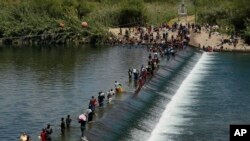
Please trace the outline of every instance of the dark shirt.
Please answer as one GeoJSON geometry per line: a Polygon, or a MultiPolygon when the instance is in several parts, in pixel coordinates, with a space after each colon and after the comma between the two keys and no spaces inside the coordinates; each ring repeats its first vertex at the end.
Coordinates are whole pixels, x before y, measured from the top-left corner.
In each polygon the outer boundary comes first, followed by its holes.
{"type": "Polygon", "coordinates": [[[63,120],[61,123],[61,129],[65,129],[65,122],[63,120]]]}
{"type": "Polygon", "coordinates": [[[104,100],[105,96],[104,95],[100,95],[99,97],[98,95],[98,99],[99,103],[102,103],[104,100]]]}
{"type": "Polygon", "coordinates": [[[79,120],[79,123],[82,125],[80,126],[85,128],[86,124],[86,121],[82,120],[79,120]]]}
{"type": "Polygon", "coordinates": [[[66,123],[67,127],[69,127],[71,122],[71,119],[70,118],[66,118],[66,123]]]}
{"type": "Polygon", "coordinates": [[[49,134],[47,135],[52,134],[53,130],[52,132],[52,128],[46,128],[46,133],[49,134]]]}

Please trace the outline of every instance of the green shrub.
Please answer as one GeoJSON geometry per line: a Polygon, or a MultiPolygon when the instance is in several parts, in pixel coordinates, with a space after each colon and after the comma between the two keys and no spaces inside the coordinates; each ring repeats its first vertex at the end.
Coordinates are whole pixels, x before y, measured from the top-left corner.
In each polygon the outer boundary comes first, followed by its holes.
{"type": "Polygon", "coordinates": [[[245,23],[246,28],[243,33],[243,37],[246,43],[249,44],[250,44],[250,19],[247,19],[245,23]]]}
{"type": "Polygon", "coordinates": [[[76,7],[77,11],[77,12],[79,19],[81,19],[92,11],[93,7],[94,6],[82,0],[79,0],[79,1],[76,7]]]}
{"type": "Polygon", "coordinates": [[[123,6],[118,14],[118,22],[121,27],[126,27],[138,25],[143,24],[147,22],[147,19],[146,12],[144,4],[142,0],[128,0],[127,2],[122,4],[123,6]]]}
{"type": "Polygon", "coordinates": [[[144,2],[152,2],[150,3],[155,2],[165,2],[173,4],[174,3],[179,3],[179,1],[173,0],[144,0],[144,2]]]}
{"type": "Polygon", "coordinates": [[[43,12],[41,13],[46,13],[50,16],[56,18],[61,17],[63,15],[62,2],[61,0],[33,0],[33,7],[35,11],[36,9],[37,13],[43,12]]]}

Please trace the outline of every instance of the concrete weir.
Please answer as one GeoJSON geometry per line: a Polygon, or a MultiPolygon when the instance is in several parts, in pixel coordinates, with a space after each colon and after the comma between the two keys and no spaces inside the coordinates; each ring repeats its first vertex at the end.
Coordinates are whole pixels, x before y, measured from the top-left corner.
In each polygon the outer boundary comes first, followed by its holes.
{"type": "Polygon", "coordinates": [[[175,58],[171,58],[169,61],[165,58],[161,59],[160,67],[156,73],[152,78],[141,90],[138,94],[131,93],[131,96],[123,101],[117,101],[111,109],[106,108],[105,111],[108,111],[102,118],[91,124],[91,128],[87,130],[86,136],[89,140],[94,141],[103,140],[101,141],[122,140],[139,140],[145,140],[149,138],[150,134],[153,130],[156,123],[158,123],[160,116],[159,114],[163,112],[165,106],[171,99],[176,92],[179,86],[197,62],[202,54],[193,48],[187,48],[178,52],[175,58]],[[149,117],[155,120],[150,120],[150,126],[144,123],[145,113],[149,117]],[[140,129],[141,134],[136,135],[132,132],[139,128],[145,128],[146,131],[140,129]],[[158,108],[157,109],[157,113],[151,112],[150,113],[150,109],[154,107],[158,108]],[[156,102],[162,99],[166,99],[163,104],[156,102]],[[166,90],[167,85],[173,85],[170,90],[166,90]]]}

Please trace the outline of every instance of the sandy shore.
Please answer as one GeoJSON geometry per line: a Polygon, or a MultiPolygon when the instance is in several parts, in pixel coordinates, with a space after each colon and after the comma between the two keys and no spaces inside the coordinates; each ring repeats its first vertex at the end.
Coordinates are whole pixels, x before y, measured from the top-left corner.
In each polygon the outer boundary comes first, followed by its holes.
{"type": "MultiPolygon", "coordinates": [[[[124,37],[126,29],[127,30],[129,29],[127,28],[121,28],[122,32],[122,35],[118,34],[120,33],[120,28],[109,28],[109,32],[111,32],[116,38],[121,39],[124,37]]],[[[132,27],[131,30],[133,32],[130,32],[130,38],[134,38],[133,37],[139,40],[139,34],[137,34],[134,32],[133,31],[132,27]]],[[[172,34],[175,38],[177,36],[177,32],[168,31],[168,38],[170,41],[172,34]]],[[[162,29],[160,32],[159,31],[161,37],[162,37],[163,31],[162,29]]],[[[157,33],[155,31],[154,33],[153,31],[153,35],[155,38],[157,33]]],[[[144,29],[145,30],[146,30],[145,26],[144,29]]]]}
{"type": "MultiPolygon", "coordinates": [[[[191,31],[190,41],[190,44],[195,47],[201,47],[205,46],[205,47],[209,46],[213,48],[214,51],[234,52],[250,52],[250,45],[245,44],[243,40],[239,38],[238,39],[238,43],[235,48],[233,44],[229,44],[227,43],[223,44],[223,48],[221,51],[221,41],[224,39],[230,39],[230,37],[229,36],[216,33],[211,35],[211,38],[209,38],[209,32],[208,32],[203,29],[201,32],[202,33],[193,33],[195,32],[191,31]]],[[[194,16],[187,16],[189,17],[180,18],[179,20],[176,18],[170,21],[169,24],[176,22],[184,24],[187,22],[192,23],[194,22],[194,16]]],[[[122,38],[125,33],[125,30],[129,28],[122,28],[122,31],[123,35],[119,35],[120,29],[121,28],[110,28],[109,31],[118,38],[122,38]]],[[[169,31],[169,35],[168,38],[170,39],[173,34],[174,36],[174,38],[177,34],[177,33],[169,31]]],[[[131,32],[131,37],[140,38],[133,32],[131,32]]],[[[155,34],[154,32],[154,36],[156,36],[155,34]]],[[[162,32],[159,33],[162,34],[162,32]]]]}
{"type": "MultiPolygon", "coordinates": [[[[209,33],[203,30],[201,33],[191,33],[191,39],[190,44],[196,47],[198,47],[200,43],[200,47],[207,46],[205,47],[210,46],[216,51],[220,50],[221,44],[222,39],[229,39],[230,37],[226,35],[214,34],[211,35],[211,38],[209,38],[209,33]]],[[[233,44],[227,44],[229,43],[223,44],[223,49],[220,51],[226,51],[226,52],[230,51],[241,52],[250,52],[250,46],[244,43],[245,42],[241,39],[239,39],[238,43],[235,48],[233,44]]]]}

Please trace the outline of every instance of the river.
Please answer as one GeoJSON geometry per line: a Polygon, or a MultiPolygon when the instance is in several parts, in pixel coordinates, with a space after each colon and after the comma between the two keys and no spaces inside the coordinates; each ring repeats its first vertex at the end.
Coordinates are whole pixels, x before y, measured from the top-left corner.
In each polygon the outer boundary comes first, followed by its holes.
{"type": "Polygon", "coordinates": [[[49,122],[54,130],[53,140],[62,141],[75,141],[80,139],[80,131],[77,116],[87,108],[89,99],[92,95],[97,96],[98,91],[106,91],[113,87],[116,79],[124,85],[125,93],[116,96],[112,104],[97,109],[97,116],[96,121],[88,125],[86,135],[90,141],[140,141],[144,140],[157,141],[187,141],[215,141],[229,141],[229,124],[250,124],[249,116],[250,102],[249,92],[250,79],[250,55],[242,53],[238,54],[228,53],[203,53],[191,48],[179,52],[176,57],[169,60],[162,59],[158,71],[136,96],[134,92],[134,84],[128,80],[127,71],[129,67],[137,68],[146,63],[148,53],[145,47],[136,46],[132,47],[112,46],[102,46],[96,47],[84,45],[75,47],[26,47],[22,48],[14,47],[8,47],[0,48],[0,114],[0,136],[3,141],[17,140],[19,133],[24,131],[31,135],[32,140],[38,140],[38,136],[41,130],[49,122]],[[73,118],[72,127],[64,137],[60,137],[60,118],[68,114],[73,118]]]}
{"type": "MultiPolygon", "coordinates": [[[[4,47],[0,48],[0,108],[0,124],[0,136],[2,141],[6,140],[11,141],[16,140],[21,132],[26,132],[31,136],[33,140],[38,140],[41,129],[46,127],[47,123],[51,124],[54,131],[53,135],[56,139],[59,135],[59,128],[61,117],[65,118],[69,113],[72,118],[72,130],[76,129],[76,134],[80,132],[78,123],[76,121],[78,115],[84,112],[92,95],[97,96],[99,91],[107,91],[114,87],[114,83],[116,80],[123,84],[127,94],[135,90],[133,83],[129,83],[127,72],[129,67],[138,68],[146,61],[148,54],[145,48],[141,47],[121,47],[99,46],[97,47],[85,45],[83,46],[70,46],[64,47],[60,46],[54,47],[4,47]]],[[[117,98],[117,100],[126,98],[126,94],[117,98]]]]}

